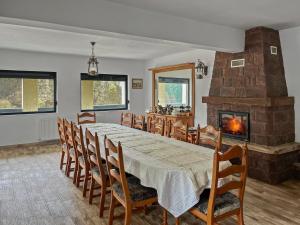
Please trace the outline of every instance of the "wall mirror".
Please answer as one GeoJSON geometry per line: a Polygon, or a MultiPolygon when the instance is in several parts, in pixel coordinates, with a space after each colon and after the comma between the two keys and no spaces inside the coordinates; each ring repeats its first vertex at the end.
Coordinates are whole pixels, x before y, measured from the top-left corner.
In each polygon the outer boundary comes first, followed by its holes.
{"type": "Polygon", "coordinates": [[[192,114],[195,114],[195,63],[184,63],[186,64],[181,64],[169,66],[154,68],[150,69],[152,72],[152,107],[160,105],[164,107],[167,105],[171,105],[175,108],[179,108],[181,106],[190,106],[192,114]]]}

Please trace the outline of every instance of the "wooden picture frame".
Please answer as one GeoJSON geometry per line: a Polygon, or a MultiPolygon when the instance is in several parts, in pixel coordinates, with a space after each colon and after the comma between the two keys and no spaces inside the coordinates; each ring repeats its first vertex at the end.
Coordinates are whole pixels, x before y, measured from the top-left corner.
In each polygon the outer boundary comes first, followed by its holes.
{"type": "Polygon", "coordinates": [[[143,89],[143,79],[132,78],[132,89],[143,89]]]}

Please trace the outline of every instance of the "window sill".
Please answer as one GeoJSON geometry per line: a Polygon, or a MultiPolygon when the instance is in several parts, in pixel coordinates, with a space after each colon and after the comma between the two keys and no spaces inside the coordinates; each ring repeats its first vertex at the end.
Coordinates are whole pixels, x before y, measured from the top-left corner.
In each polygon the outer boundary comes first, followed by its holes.
{"type": "Polygon", "coordinates": [[[29,112],[21,112],[23,111],[17,112],[3,112],[2,114],[0,110],[0,116],[5,115],[16,115],[31,114],[41,114],[50,113],[54,113],[58,112],[55,110],[51,110],[53,111],[45,111],[29,112]]]}
{"type": "Polygon", "coordinates": [[[128,110],[128,108],[117,108],[113,109],[95,109],[85,110],[81,110],[81,112],[90,112],[105,111],[121,111],[128,110]]]}

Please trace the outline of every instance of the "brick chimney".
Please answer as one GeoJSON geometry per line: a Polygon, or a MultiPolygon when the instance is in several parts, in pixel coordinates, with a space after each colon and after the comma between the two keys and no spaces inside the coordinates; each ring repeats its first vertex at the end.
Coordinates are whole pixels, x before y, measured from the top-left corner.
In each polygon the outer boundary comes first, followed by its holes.
{"type": "Polygon", "coordinates": [[[295,138],[294,98],[288,96],[279,33],[277,30],[263,27],[257,27],[246,31],[245,44],[245,51],[240,53],[232,53],[218,52],[216,53],[214,66],[210,89],[208,97],[203,97],[202,101],[207,104],[208,108],[207,113],[208,123],[218,127],[218,111],[250,112],[250,142],[257,144],[271,146],[294,142],[295,138]],[[244,67],[231,67],[231,60],[245,59],[244,67]],[[273,50],[277,49],[277,53],[271,53],[271,46],[273,50]]]}

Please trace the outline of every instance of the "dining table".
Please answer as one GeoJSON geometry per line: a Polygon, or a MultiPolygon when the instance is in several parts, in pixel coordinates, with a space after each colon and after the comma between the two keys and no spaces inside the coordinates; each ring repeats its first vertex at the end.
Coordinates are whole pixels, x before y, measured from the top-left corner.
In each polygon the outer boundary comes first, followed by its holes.
{"type": "MultiPolygon", "coordinates": [[[[192,207],[199,202],[200,196],[205,189],[210,188],[212,179],[213,159],[215,151],[209,148],[177,140],[156,134],[151,133],[112,123],[96,123],[92,124],[86,124],[82,125],[83,131],[86,129],[93,133],[97,133],[99,140],[101,157],[105,158],[104,138],[105,134],[116,145],[119,141],[122,146],[123,152],[125,171],[139,178],[143,186],[154,188],[157,190],[158,199],[158,203],[176,218],[188,211],[192,207]]],[[[219,166],[223,169],[231,165],[230,162],[224,162],[219,166]]],[[[221,182],[226,182],[226,179],[221,182]]]]}

